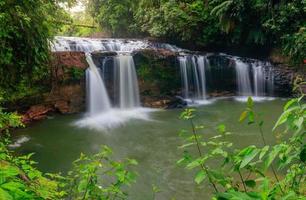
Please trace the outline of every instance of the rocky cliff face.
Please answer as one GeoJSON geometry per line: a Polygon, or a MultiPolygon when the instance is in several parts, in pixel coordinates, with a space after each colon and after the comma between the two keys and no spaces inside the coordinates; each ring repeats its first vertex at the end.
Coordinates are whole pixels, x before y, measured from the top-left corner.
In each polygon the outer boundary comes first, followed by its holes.
{"type": "Polygon", "coordinates": [[[145,49],[147,50],[138,51],[134,56],[134,60],[136,68],[139,81],[140,95],[144,106],[158,108],[167,107],[168,104],[173,101],[173,96],[179,95],[181,86],[181,81],[179,73],[180,72],[177,61],[176,53],[171,51],[165,50],[157,50],[145,49]]]}
{"type": "Polygon", "coordinates": [[[28,109],[23,116],[22,121],[26,124],[39,120],[46,118],[48,113],[53,112],[58,112],[64,114],[82,112],[85,108],[85,71],[88,66],[86,61],[84,53],[76,52],[57,52],[52,54],[52,61],[50,66],[51,70],[51,85],[50,92],[42,95],[43,96],[40,102],[33,102],[33,106],[28,109]]]}
{"type": "MultiPolygon", "coordinates": [[[[85,58],[85,54],[80,52],[56,52],[52,54],[51,74],[52,86],[49,92],[43,95],[43,99],[30,108],[24,117],[24,122],[29,122],[45,118],[48,112],[57,112],[65,114],[70,113],[77,113],[85,110],[86,89],[85,88],[85,72],[88,66],[85,58]]],[[[181,95],[181,80],[179,64],[177,58],[177,53],[166,50],[145,49],[134,53],[134,60],[139,81],[139,85],[141,100],[144,106],[162,108],[168,107],[175,108],[174,102],[181,102],[180,105],[185,104],[175,97],[181,95]]],[[[207,88],[209,96],[213,97],[220,96],[230,96],[235,94],[236,87],[234,67],[231,58],[214,54],[208,56],[210,64],[210,73],[214,75],[207,76],[207,88]]],[[[301,73],[283,64],[277,64],[274,69],[275,75],[275,95],[284,96],[290,96],[291,94],[293,80],[297,75],[301,73]]],[[[103,68],[104,80],[112,99],[113,98],[114,84],[113,76],[114,72],[114,63],[112,57],[117,55],[114,51],[106,53],[100,52],[93,52],[93,59],[97,67],[103,68]]]]}
{"type": "Polygon", "coordinates": [[[52,87],[51,91],[45,100],[47,104],[52,104],[56,110],[57,110],[61,113],[76,113],[84,110],[85,96],[85,70],[87,69],[88,65],[85,58],[85,54],[80,52],[54,52],[53,55],[53,59],[51,67],[52,75],[52,87]]]}

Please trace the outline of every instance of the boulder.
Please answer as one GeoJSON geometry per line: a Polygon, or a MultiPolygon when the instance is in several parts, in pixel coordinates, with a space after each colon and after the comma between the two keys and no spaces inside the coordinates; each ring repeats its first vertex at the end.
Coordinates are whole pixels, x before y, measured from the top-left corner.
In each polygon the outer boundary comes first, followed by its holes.
{"type": "Polygon", "coordinates": [[[24,124],[28,124],[34,121],[36,121],[41,120],[46,118],[48,113],[54,111],[54,109],[49,105],[34,105],[36,106],[31,106],[29,110],[22,116],[22,121],[24,124]]]}
{"type": "Polygon", "coordinates": [[[63,114],[71,112],[70,111],[70,109],[67,101],[63,100],[58,100],[60,101],[56,101],[54,106],[59,112],[63,114]]]}
{"type": "Polygon", "coordinates": [[[89,67],[86,61],[85,54],[82,52],[53,52],[52,55],[54,64],[58,66],[64,66],[69,68],[73,67],[74,68],[84,69],[84,70],[89,67]]]}
{"type": "Polygon", "coordinates": [[[179,54],[178,53],[170,50],[164,49],[143,49],[138,51],[137,50],[136,54],[141,54],[141,55],[146,57],[149,58],[154,58],[165,59],[171,57],[175,57],[179,54]]]}
{"type": "Polygon", "coordinates": [[[93,58],[94,59],[102,57],[110,57],[118,55],[117,52],[105,51],[96,51],[91,53],[93,58]]]}
{"type": "Polygon", "coordinates": [[[69,85],[64,85],[54,88],[53,89],[49,94],[45,101],[45,102],[54,107],[56,111],[60,112],[62,114],[69,114],[76,113],[80,112],[84,110],[85,103],[85,92],[84,85],[82,84],[71,84],[69,85]]]}
{"type": "Polygon", "coordinates": [[[183,98],[179,96],[175,96],[172,100],[171,98],[171,101],[168,102],[166,109],[184,108],[187,107],[188,104],[187,103],[183,98]]]}

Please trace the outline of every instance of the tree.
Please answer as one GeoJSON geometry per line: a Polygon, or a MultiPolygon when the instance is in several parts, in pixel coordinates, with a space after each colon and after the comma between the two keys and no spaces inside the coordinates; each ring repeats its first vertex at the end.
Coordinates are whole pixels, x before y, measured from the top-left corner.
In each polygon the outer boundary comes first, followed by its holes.
{"type": "Polygon", "coordinates": [[[58,23],[59,19],[64,18],[66,14],[60,4],[70,4],[74,1],[63,1],[29,0],[25,1],[13,0],[1,0],[0,3],[0,65],[0,88],[6,97],[8,99],[12,94],[17,92],[22,93],[28,93],[33,90],[32,86],[37,82],[47,77],[48,73],[49,45],[60,24],[58,23]]]}

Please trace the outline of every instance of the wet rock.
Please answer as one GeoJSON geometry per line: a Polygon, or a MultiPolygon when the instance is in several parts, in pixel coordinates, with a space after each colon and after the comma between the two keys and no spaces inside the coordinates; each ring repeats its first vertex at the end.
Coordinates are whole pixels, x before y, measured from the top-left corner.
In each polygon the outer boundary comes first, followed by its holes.
{"type": "Polygon", "coordinates": [[[136,54],[140,54],[145,57],[151,58],[155,58],[156,60],[156,58],[163,59],[171,57],[174,57],[178,55],[178,53],[170,50],[164,49],[142,49],[144,50],[140,50],[136,52],[136,54]]]}
{"type": "Polygon", "coordinates": [[[235,94],[235,93],[228,91],[216,91],[209,93],[209,95],[207,96],[212,97],[228,97],[236,95],[235,94]]]}
{"type": "Polygon", "coordinates": [[[96,51],[91,53],[93,58],[94,59],[102,57],[109,57],[118,55],[117,52],[105,51],[96,51]]]}
{"type": "Polygon", "coordinates": [[[85,54],[82,52],[56,52],[52,54],[54,58],[51,66],[52,76],[52,87],[50,91],[43,101],[49,105],[52,105],[55,110],[63,114],[77,113],[83,111],[85,99],[85,70],[87,69],[88,65],[86,61],[85,54]]]}
{"type": "Polygon", "coordinates": [[[63,114],[71,112],[70,111],[70,109],[67,101],[61,100],[57,101],[56,101],[54,106],[59,112],[63,114]]]}
{"type": "Polygon", "coordinates": [[[45,101],[47,103],[54,106],[55,110],[63,114],[68,114],[77,113],[83,111],[85,106],[85,88],[83,83],[81,84],[80,84],[63,85],[53,89],[48,96],[45,101]]]}
{"type": "Polygon", "coordinates": [[[28,124],[34,121],[42,120],[43,119],[47,118],[47,114],[55,110],[49,105],[37,105],[30,107],[30,108],[22,117],[22,121],[24,124],[28,124]]]}
{"type": "Polygon", "coordinates": [[[85,54],[82,52],[54,52],[52,53],[53,61],[53,65],[60,66],[64,66],[70,68],[72,68],[70,67],[84,69],[88,68],[88,65],[86,61],[85,54]]]}
{"type": "Polygon", "coordinates": [[[179,96],[175,96],[172,100],[171,98],[171,102],[170,100],[169,103],[168,103],[166,108],[168,109],[183,108],[187,107],[188,104],[187,103],[183,98],[179,96]]]}
{"type": "Polygon", "coordinates": [[[53,58],[51,64],[51,72],[52,84],[52,88],[56,85],[64,84],[68,82],[77,82],[81,80],[79,79],[85,78],[85,71],[88,67],[87,60],[86,62],[85,54],[82,52],[54,52],[52,55],[53,58]]]}

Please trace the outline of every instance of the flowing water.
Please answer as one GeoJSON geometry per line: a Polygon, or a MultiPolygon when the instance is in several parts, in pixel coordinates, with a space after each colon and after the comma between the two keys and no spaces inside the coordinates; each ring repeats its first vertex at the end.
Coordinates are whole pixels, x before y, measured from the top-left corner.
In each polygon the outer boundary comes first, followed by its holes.
{"type": "Polygon", "coordinates": [[[178,58],[180,67],[182,83],[182,91],[184,99],[200,100],[204,100],[207,98],[206,91],[206,71],[205,73],[207,62],[208,64],[207,59],[205,56],[195,55],[187,55],[183,56],[179,56],[178,58]]]}
{"type": "MultiPolygon", "coordinates": [[[[132,54],[136,51],[144,49],[164,49],[178,53],[177,58],[179,62],[180,72],[182,83],[182,97],[191,102],[198,102],[208,99],[207,90],[207,80],[211,74],[209,72],[210,61],[208,55],[201,55],[177,47],[166,43],[151,42],[147,40],[127,39],[99,39],[72,37],[63,37],[57,36],[51,45],[53,51],[71,51],[92,52],[96,51],[111,52],[117,52],[118,56],[112,56],[115,62],[116,82],[113,84],[117,86],[116,91],[117,101],[120,108],[131,108],[140,106],[137,78],[132,54]]],[[[223,57],[230,60],[234,65],[236,81],[236,94],[240,96],[244,101],[246,96],[253,96],[260,98],[267,96],[273,96],[274,92],[274,72],[272,66],[267,62],[262,62],[257,60],[247,59],[243,59],[236,57],[229,56],[225,54],[218,54],[219,57],[223,57]]],[[[220,68],[230,68],[230,64],[223,64],[220,68]]],[[[215,90],[217,86],[211,85],[209,89],[215,90]]],[[[225,81],[220,84],[229,84],[225,81]]],[[[95,100],[88,99],[90,102],[95,100]]]]}
{"type": "MultiPolygon", "coordinates": [[[[180,200],[208,199],[211,195],[212,188],[207,184],[197,186],[193,180],[194,171],[187,171],[177,166],[176,162],[182,155],[182,150],[177,148],[182,142],[177,135],[180,129],[188,128],[188,123],[178,119],[181,110],[154,110],[141,107],[136,70],[132,54],[137,50],[149,48],[156,49],[165,49],[179,53],[178,58],[182,82],[182,96],[194,103],[207,100],[207,75],[211,76],[209,56],[182,52],[185,50],[172,45],[161,43],[154,43],[144,40],[102,39],[96,39],[65,37],[57,37],[52,46],[53,51],[79,51],[86,52],[86,58],[90,67],[87,71],[87,89],[88,115],[56,116],[26,129],[16,130],[14,142],[11,146],[21,153],[36,152],[34,158],[37,162],[40,169],[47,172],[66,172],[70,169],[72,161],[78,158],[81,152],[91,154],[97,152],[101,145],[108,145],[114,150],[116,158],[121,159],[127,157],[136,159],[139,163],[135,170],[140,174],[136,182],[129,190],[129,199],[134,200],[153,199],[152,185],[156,185],[162,191],[157,194],[156,199],[163,200],[175,199],[180,200]],[[114,61],[114,102],[110,102],[103,80],[106,76],[101,74],[91,57],[92,51],[112,51],[118,54],[110,58],[114,61]]],[[[240,147],[251,144],[256,145],[261,145],[258,131],[254,126],[238,125],[237,120],[245,105],[234,98],[210,101],[210,105],[197,107],[199,117],[196,123],[208,125],[209,129],[201,133],[205,137],[213,137],[216,125],[223,123],[228,126],[228,130],[234,133],[229,139],[234,142],[240,147]]],[[[246,63],[237,58],[223,55],[230,62],[220,67],[230,69],[233,62],[236,75],[237,94],[244,98],[249,95],[262,96],[273,94],[274,84],[273,70],[264,63],[246,63]]],[[[264,129],[266,133],[266,140],[273,144],[274,138],[270,131],[277,116],[281,111],[284,101],[277,99],[267,102],[260,102],[255,106],[265,117],[264,129]]],[[[102,72],[107,69],[102,65],[102,72]]]]}
{"type": "Polygon", "coordinates": [[[93,116],[100,113],[104,111],[107,111],[111,109],[111,104],[103,81],[101,77],[100,71],[96,66],[93,61],[90,53],[86,53],[86,59],[89,65],[89,68],[86,73],[87,87],[86,85],[87,96],[88,106],[87,104],[88,110],[88,115],[93,116]]]}
{"type": "MultiPolygon", "coordinates": [[[[108,145],[113,149],[115,159],[121,159],[127,157],[136,159],[139,163],[135,169],[139,175],[135,184],[128,188],[130,200],[137,200],[152,199],[152,184],[156,185],[162,191],[157,194],[156,199],[161,200],[168,200],[174,198],[177,200],[188,200],[209,199],[210,195],[213,190],[209,184],[196,185],[192,179],[196,171],[189,171],[176,165],[176,161],[180,159],[183,153],[182,149],[176,148],[183,143],[178,134],[179,130],[183,129],[190,129],[188,122],[179,120],[179,115],[182,110],[156,110],[140,120],[135,118],[113,129],[95,129],[81,128],[74,123],[80,118],[80,115],[56,116],[37,123],[27,128],[16,130],[14,134],[14,149],[20,153],[26,153],[35,152],[34,158],[38,163],[38,168],[46,172],[65,172],[70,169],[72,161],[78,158],[81,152],[91,154],[98,152],[101,145],[108,145]]],[[[207,125],[208,129],[200,133],[205,138],[215,135],[215,128],[218,124],[223,123],[227,126],[227,129],[233,133],[228,139],[235,142],[237,148],[252,144],[255,145],[262,145],[256,126],[252,126],[242,125],[238,123],[239,116],[246,106],[244,103],[238,102],[232,99],[220,99],[209,105],[197,107],[197,116],[196,123],[207,125]]],[[[286,103],[284,100],[276,99],[272,101],[259,102],[254,105],[257,112],[261,113],[265,122],[263,127],[266,139],[269,143],[274,143],[275,139],[271,131],[273,124],[282,110],[282,106],[286,103]]],[[[104,120],[112,120],[109,114],[104,120]]],[[[134,117],[130,112],[130,117],[134,117]]]]}
{"type": "Polygon", "coordinates": [[[243,96],[252,96],[252,91],[250,77],[250,70],[248,64],[238,60],[236,60],[235,65],[236,73],[236,77],[238,88],[238,95],[243,96]]]}
{"type": "Polygon", "coordinates": [[[116,82],[119,87],[118,92],[119,90],[119,107],[123,109],[131,108],[140,107],[140,101],[138,83],[133,57],[130,55],[118,55],[115,59],[115,71],[119,72],[118,73],[117,75],[118,79],[116,82]]]}

